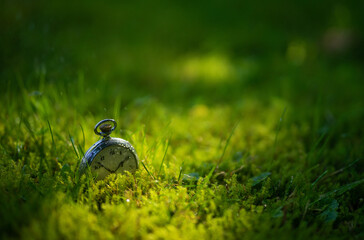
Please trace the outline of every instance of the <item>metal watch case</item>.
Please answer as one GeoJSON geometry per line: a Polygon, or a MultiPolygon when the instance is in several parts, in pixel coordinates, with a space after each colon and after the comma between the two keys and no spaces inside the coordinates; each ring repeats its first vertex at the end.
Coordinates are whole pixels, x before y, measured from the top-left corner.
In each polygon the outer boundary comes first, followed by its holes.
{"type": "Polygon", "coordinates": [[[133,154],[135,157],[137,169],[139,164],[139,159],[133,146],[127,141],[123,139],[119,138],[114,138],[110,137],[107,139],[101,139],[91,146],[85,154],[81,161],[80,166],[80,172],[84,172],[88,165],[89,166],[90,166],[93,160],[98,153],[105,148],[110,146],[114,146],[116,145],[125,148],[129,149],[133,154]]]}
{"type": "Polygon", "coordinates": [[[92,145],[87,151],[81,161],[79,168],[80,174],[84,173],[88,166],[90,166],[97,155],[104,149],[111,146],[120,147],[129,150],[130,153],[134,155],[136,169],[135,167],[134,171],[138,169],[139,159],[135,150],[133,146],[127,141],[123,139],[119,138],[114,138],[109,136],[111,132],[115,129],[117,125],[115,120],[111,119],[105,119],[96,124],[94,131],[97,135],[103,136],[103,138],[92,145]],[[107,124],[102,124],[106,122],[112,122],[114,126],[107,124]],[[101,131],[98,131],[99,126],[101,131]]]}

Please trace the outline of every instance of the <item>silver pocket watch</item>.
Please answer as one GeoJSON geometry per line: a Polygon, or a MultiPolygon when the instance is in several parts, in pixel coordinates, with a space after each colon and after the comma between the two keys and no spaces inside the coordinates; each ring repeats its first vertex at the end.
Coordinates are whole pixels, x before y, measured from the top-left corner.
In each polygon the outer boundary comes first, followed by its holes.
{"type": "Polygon", "coordinates": [[[102,136],[103,138],[95,143],[88,149],[81,161],[79,170],[82,174],[86,169],[88,165],[91,169],[91,172],[96,175],[96,180],[100,180],[104,178],[108,175],[112,173],[123,173],[124,171],[135,172],[138,168],[139,161],[135,150],[131,144],[127,141],[123,139],[119,138],[113,138],[109,136],[115,129],[117,125],[116,121],[112,119],[106,119],[97,123],[94,129],[95,134],[102,136]]]}

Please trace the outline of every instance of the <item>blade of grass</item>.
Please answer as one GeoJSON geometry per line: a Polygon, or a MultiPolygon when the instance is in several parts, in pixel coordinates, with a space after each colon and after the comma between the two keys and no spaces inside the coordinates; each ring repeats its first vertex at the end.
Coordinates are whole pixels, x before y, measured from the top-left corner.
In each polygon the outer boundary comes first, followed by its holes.
{"type": "Polygon", "coordinates": [[[81,132],[82,131],[83,138],[82,147],[82,151],[85,147],[85,136],[83,128],[81,124],[80,123],[81,132]]]}
{"type": "MultiPolygon", "coordinates": [[[[196,198],[201,190],[202,189],[206,187],[206,186],[209,182],[211,177],[217,166],[218,165],[214,165],[211,169],[208,175],[204,178],[202,183],[201,184],[196,186],[196,193],[192,196],[191,200],[187,205],[185,208],[185,209],[189,209],[189,208],[193,202],[194,203],[196,198]]],[[[180,174],[181,176],[181,171],[180,174]]]]}
{"type": "Polygon", "coordinates": [[[151,173],[143,162],[144,161],[140,161],[142,164],[144,168],[151,177],[155,180],[156,180],[156,179],[152,173],[151,173]]]}
{"type": "Polygon", "coordinates": [[[279,120],[279,121],[276,132],[275,137],[275,139],[273,149],[273,154],[275,153],[276,145],[278,140],[278,136],[282,126],[284,117],[287,109],[287,107],[285,107],[283,111],[279,120]]]}
{"type": "Polygon", "coordinates": [[[217,166],[218,165],[214,165],[211,169],[209,173],[205,178],[203,181],[203,186],[205,186],[209,182],[211,177],[213,174],[217,166]]]}
{"type": "Polygon", "coordinates": [[[225,154],[227,148],[234,133],[236,129],[239,124],[239,120],[234,126],[231,131],[229,136],[226,141],[222,154],[218,162],[218,165],[220,165],[223,160],[223,158],[225,154]]]}
{"type": "Polygon", "coordinates": [[[26,88],[22,77],[19,71],[16,71],[15,76],[16,74],[16,78],[18,85],[18,86],[20,90],[23,94],[24,97],[26,94],[26,88]]]}
{"type": "Polygon", "coordinates": [[[274,144],[272,149],[270,161],[271,161],[269,165],[268,169],[270,172],[273,165],[273,163],[274,155],[276,151],[277,141],[278,143],[278,137],[281,130],[284,118],[287,108],[288,107],[285,107],[280,117],[276,131],[275,136],[274,144]]]}
{"type": "Polygon", "coordinates": [[[19,159],[20,156],[19,155],[20,149],[19,151],[20,143],[21,127],[21,126],[23,119],[23,115],[24,114],[20,113],[20,118],[19,123],[17,129],[17,141],[16,148],[17,146],[16,153],[16,159],[19,159]]]}
{"type": "Polygon", "coordinates": [[[69,138],[71,142],[75,153],[78,159],[79,157],[80,159],[79,153],[78,153],[76,148],[75,145],[74,140],[70,133],[69,134],[69,138]]]}
{"type": "Polygon", "coordinates": [[[80,158],[82,155],[82,159],[83,158],[85,154],[83,149],[81,145],[79,143],[78,146],[78,151],[81,155],[80,158]]]}
{"type": "Polygon", "coordinates": [[[179,183],[182,175],[184,162],[183,161],[180,167],[180,170],[177,182],[179,183]]]}
{"type": "Polygon", "coordinates": [[[26,127],[26,128],[30,134],[31,138],[33,139],[36,144],[37,144],[37,142],[34,131],[32,129],[29,122],[25,117],[23,120],[24,124],[26,127]]]}
{"type": "Polygon", "coordinates": [[[44,143],[45,131],[42,131],[41,142],[39,145],[40,153],[40,160],[39,164],[38,173],[39,180],[41,180],[43,177],[43,175],[46,171],[47,173],[47,169],[50,169],[48,161],[46,161],[45,156],[46,156],[44,148],[44,143]]]}
{"type": "Polygon", "coordinates": [[[331,173],[323,178],[322,180],[324,180],[337,174],[339,174],[346,170],[347,169],[351,167],[359,161],[361,159],[358,159],[354,161],[348,165],[332,173],[331,173]]]}
{"type": "Polygon", "coordinates": [[[121,97],[118,95],[116,99],[114,104],[114,108],[113,112],[114,118],[115,120],[119,119],[120,108],[121,104],[121,97]]]}
{"type": "Polygon", "coordinates": [[[164,153],[164,155],[161,163],[160,166],[158,173],[158,175],[159,175],[162,169],[163,164],[169,147],[169,140],[167,140],[167,144],[166,149],[164,153]]]}
{"type": "Polygon", "coordinates": [[[51,135],[52,143],[52,149],[55,148],[54,136],[53,135],[52,128],[50,124],[49,119],[47,119],[48,127],[51,135]]]}
{"type": "Polygon", "coordinates": [[[363,183],[364,183],[364,179],[362,179],[345,185],[333,190],[322,195],[315,201],[310,204],[310,206],[311,206],[320,201],[324,199],[331,198],[331,197],[335,197],[339,196],[348,191],[354,188],[363,183]]]}
{"type": "Polygon", "coordinates": [[[321,180],[328,172],[328,170],[324,171],[311,185],[312,188],[316,185],[319,180],[320,182],[320,178],[321,180]]]}
{"type": "Polygon", "coordinates": [[[313,153],[317,148],[327,134],[326,132],[322,133],[321,135],[316,141],[311,148],[308,154],[307,155],[306,160],[308,161],[310,160],[313,153]]]}

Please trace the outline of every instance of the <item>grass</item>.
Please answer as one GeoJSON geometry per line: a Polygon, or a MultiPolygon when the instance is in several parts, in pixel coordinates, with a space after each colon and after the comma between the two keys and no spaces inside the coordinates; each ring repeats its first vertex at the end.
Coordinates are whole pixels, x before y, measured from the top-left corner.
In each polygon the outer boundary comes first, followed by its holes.
{"type": "Polygon", "coordinates": [[[364,26],[361,16],[364,7],[348,2],[267,2],[258,7],[254,2],[229,4],[217,1],[178,4],[165,1],[136,3],[77,1],[71,3],[39,1],[3,1],[0,7],[0,84],[0,237],[4,239],[248,239],[278,238],[283,239],[362,239],[364,214],[363,134],[364,104],[362,99],[363,83],[362,33],[358,30],[364,26]],[[111,175],[102,181],[95,181],[89,171],[80,176],[78,169],[83,153],[99,138],[93,132],[94,125],[104,118],[114,118],[119,125],[112,137],[121,137],[132,143],[140,157],[140,168],[135,174],[111,175]],[[336,50],[323,41],[329,30],[342,31],[353,40],[336,50]]]}

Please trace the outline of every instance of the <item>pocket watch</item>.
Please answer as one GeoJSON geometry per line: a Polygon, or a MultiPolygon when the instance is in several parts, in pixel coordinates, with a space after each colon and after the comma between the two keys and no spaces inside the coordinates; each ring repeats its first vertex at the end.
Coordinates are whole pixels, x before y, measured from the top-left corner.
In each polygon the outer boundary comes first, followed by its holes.
{"type": "Polygon", "coordinates": [[[102,136],[103,138],[91,146],[87,151],[81,161],[79,170],[82,174],[86,170],[88,166],[91,168],[91,172],[96,175],[96,180],[100,180],[104,178],[108,175],[112,173],[123,173],[124,171],[128,171],[132,173],[138,169],[139,160],[135,150],[131,144],[127,141],[123,139],[110,137],[111,132],[114,131],[117,126],[116,120],[111,119],[106,119],[97,123],[94,129],[95,134],[102,136]]]}

